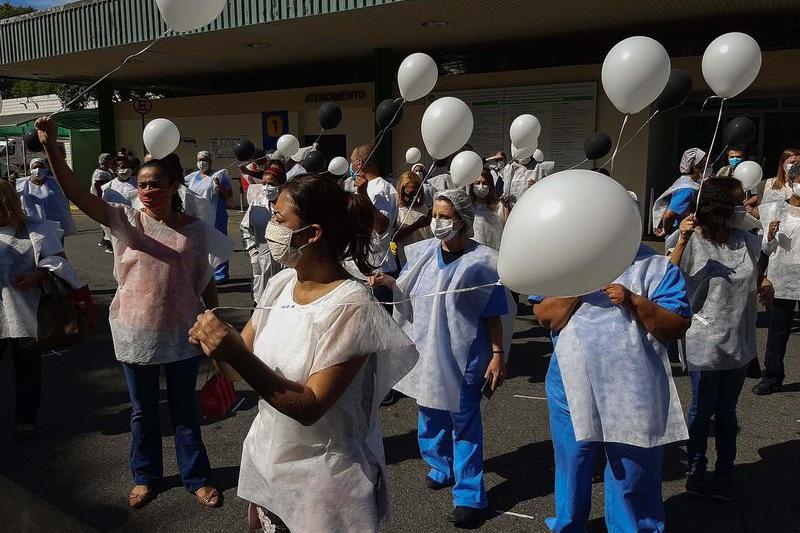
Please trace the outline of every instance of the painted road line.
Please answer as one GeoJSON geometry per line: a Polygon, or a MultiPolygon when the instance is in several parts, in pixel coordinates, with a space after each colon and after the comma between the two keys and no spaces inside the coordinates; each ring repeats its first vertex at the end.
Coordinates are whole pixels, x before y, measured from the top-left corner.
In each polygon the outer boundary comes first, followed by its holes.
{"type": "Polygon", "coordinates": [[[537,518],[535,517],[523,514],[507,511],[496,510],[495,513],[503,515],[507,515],[522,518],[530,519],[534,520],[537,518]]]}
{"type": "Polygon", "coordinates": [[[538,397],[522,395],[513,395],[514,397],[519,398],[529,399],[540,400],[547,400],[547,398],[545,397],[538,397]]]}

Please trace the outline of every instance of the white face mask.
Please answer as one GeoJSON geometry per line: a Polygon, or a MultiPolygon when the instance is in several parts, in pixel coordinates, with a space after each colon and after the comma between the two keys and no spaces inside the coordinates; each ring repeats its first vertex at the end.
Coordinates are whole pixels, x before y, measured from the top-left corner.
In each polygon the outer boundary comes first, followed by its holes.
{"type": "Polygon", "coordinates": [[[444,242],[449,242],[455,237],[456,233],[453,220],[449,220],[441,218],[433,218],[430,227],[434,237],[444,242]]]}
{"type": "Polygon", "coordinates": [[[473,185],[473,191],[476,197],[482,199],[487,197],[489,193],[489,186],[485,184],[481,185],[473,185]]]}
{"type": "Polygon", "coordinates": [[[198,170],[202,171],[203,172],[207,172],[210,168],[210,163],[207,161],[198,161],[197,166],[198,170]]]}
{"type": "Polygon", "coordinates": [[[47,170],[43,168],[35,168],[30,170],[31,176],[34,181],[44,181],[47,176],[47,170]]]}
{"type": "Polygon", "coordinates": [[[117,172],[118,179],[122,181],[126,181],[131,177],[132,171],[131,169],[118,169],[117,172]]]}
{"type": "Polygon", "coordinates": [[[280,190],[279,186],[269,185],[265,185],[263,191],[267,199],[272,202],[276,201],[279,196],[280,190]]]}
{"type": "Polygon", "coordinates": [[[795,163],[785,163],[784,166],[784,170],[787,174],[795,163]]]}
{"type": "Polygon", "coordinates": [[[792,184],[792,192],[794,196],[799,197],[800,197],[800,182],[796,182],[792,184]]]}
{"type": "Polygon", "coordinates": [[[266,230],[266,238],[269,249],[272,256],[277,262],[289,268],[294,268],[302,256],[302,251],[310,242],[298,248],[293,247],[291,243],[294,234],[301,232],[311,226],[309,226],[296,230],[283,226],[273,221],[269,221],[266,230]]]}

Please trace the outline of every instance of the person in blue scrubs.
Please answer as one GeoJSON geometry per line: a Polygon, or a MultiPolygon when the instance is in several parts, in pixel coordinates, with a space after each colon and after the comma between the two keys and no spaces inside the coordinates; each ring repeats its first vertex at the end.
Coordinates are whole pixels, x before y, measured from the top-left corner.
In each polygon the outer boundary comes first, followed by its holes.
{"type": "Polygon", "coordinates": [[[602,449],[605,453],[605,518],[608,530],[616,533],[663,532],[665,528],[661,489],[661,473],[664,444],[685,439],[688,435],[679,400],[671,376],[665,344],[680,338],[689,327],[691,314],[684,278],[679,269],[647,247],[642,246],[633,264],[611,285],[598,292],[576,298],[542,298],[531,295],[535,315],[544,328],[550,329],[554,349],[546,379],[546,390],[555,459],[555,517],[545,520],[549,530],[560,533],[586,532],[590,513],[592,482],[595,455],[602,449]]]}
{"type": "Polygon", "coordinates": [[[394,387],[398,391],[415,399],[419,405],[418,440],[421,456],[430,468],[425,481],[431,490],[452,486],[454,505],[453,521],[456,527],[472,528],[480,524],[487,501],[483,480],[483,440],[480,404],[483,384],[493,392],[505,376],[505,348],[510,345],[511,323],[515,309],[509,303],[509,292],[497,283],[497,252],[470,239],[474,214],[470,197],[461,189],[438,192],[434,198],[431,228],[435,237],[409,245],[405,250],[407,262],[396,282],[386,274],[373,275],[371,283],[392,287],[396,305],[395,318],[415,344],[420,356],[416,366],[394,387]]]}
{"type": "Polygon", "coordinates": [[[654,233],[658,236],[667,236],[676,231],[682,219],[694,212],[697,195],[702,180],[710,176],[710,169],[705,169],[706,159],[706,153],[698,148],[690,148],[684,152],[679,167],[681,175],[654,203],[652,210],[652,220],[654,233]]]}

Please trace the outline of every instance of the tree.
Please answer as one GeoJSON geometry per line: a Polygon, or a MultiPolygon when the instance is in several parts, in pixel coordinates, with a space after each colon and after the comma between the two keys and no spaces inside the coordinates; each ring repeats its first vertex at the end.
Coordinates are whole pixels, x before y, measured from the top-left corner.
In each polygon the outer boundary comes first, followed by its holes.
{"type": "Polygon", "coordinates": [[[13,17],[29,13],[36,11],[36,8],[30,7],[14,6],[7,1],[0,5],[0,19],[4,19],[13,17]]]}

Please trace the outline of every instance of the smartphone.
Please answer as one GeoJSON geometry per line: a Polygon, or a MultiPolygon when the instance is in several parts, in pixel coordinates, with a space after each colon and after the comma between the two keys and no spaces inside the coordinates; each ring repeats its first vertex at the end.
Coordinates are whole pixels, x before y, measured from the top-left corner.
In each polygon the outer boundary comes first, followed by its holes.
{"type": "Polygon", "coordinates": [[[490,378],[485,378],[483,384],[481,388],[481,393],[487,400],[491,399],[494,393],[491,386],[492,382],[491,376],[490,378]]]}

